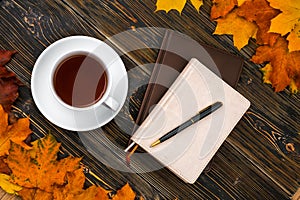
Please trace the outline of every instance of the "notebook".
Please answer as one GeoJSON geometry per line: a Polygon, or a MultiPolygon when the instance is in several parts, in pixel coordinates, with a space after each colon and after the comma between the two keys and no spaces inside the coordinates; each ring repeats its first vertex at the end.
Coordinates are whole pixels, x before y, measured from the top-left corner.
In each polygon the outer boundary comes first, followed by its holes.
{"type": "Polygon", "coordinates": [[[210,160],[249,107],[251,103],[233,88],[210,70],[205,65],[193,58],[182,71],[168,90],[134,134],[131,139],[179,177],[187,183],[194,183],[210,160]],[[224,105],[213,113],[200,121],[185,129],[175,136],[164,142],[154,147],[150,148],[151,144],[166,133],[189,119],[202,109],[217,101],[221,101],[224,105]]]}
{"type": "Polygon", "coordinates": [[[150,108],[158,102],[172,84],[191,58],[196,58],[211,70],[221,77],[226,82],[233,87],[236,87],[239,79],[243,64],[243,59],[237,56],[228,53],[228,52],[203,44],[199,43],[180,33],[171,30],[167,30],[164,36],[160,50],[147,88],[135,124],[140,125],[147,116],[149,114],[150,108]]]}

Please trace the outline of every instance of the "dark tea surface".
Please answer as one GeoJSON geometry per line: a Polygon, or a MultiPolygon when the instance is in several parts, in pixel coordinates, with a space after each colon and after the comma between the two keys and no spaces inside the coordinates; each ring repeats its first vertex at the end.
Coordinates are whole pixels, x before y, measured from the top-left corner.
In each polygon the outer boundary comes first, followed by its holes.
{"type": "Polygon", "coordinates": [[[100,100],[104,94],[106,90],[107,86],[107,77],[105,69],[101,63],[92,57],[87,55],[74,55],[67,58],[60,63],[57,68],[54,74],[53,81],[55,90],[57,94],[63,101],[69,105],[77,107],[85,107],[93,104],[100,100]]]}

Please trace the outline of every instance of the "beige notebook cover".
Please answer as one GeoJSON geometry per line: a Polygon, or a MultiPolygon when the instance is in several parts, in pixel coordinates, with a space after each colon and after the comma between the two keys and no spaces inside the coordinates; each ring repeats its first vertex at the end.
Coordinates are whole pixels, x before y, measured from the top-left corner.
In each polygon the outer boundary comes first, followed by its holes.
{"type": "Polygon", "coordinates": [[[247,99],[226,83],[202,64],[197,59],[193,58],[188,64],[163,97],[153,109],[145,120],[132,137],[132,140],[138,144],[153,156],[165,166],[186,182],[190,183],[194,183],[210,160],[249,107],[250,103],[247,99]],[[151,143],[152,143],[163,135],[192,117],[202,109],[217,101],[221,101],[224,105],[216,111],[205,118],[185,129],[175,136],[164,142],[154,147],[150,148],[151,143]]]}

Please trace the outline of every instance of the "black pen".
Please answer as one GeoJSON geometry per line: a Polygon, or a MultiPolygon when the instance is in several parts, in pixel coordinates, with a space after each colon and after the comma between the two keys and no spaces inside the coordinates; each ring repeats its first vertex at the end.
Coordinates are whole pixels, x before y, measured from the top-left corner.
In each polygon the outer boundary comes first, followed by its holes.
{"type": "Polygon", "coordinates": [[[200,111],[193,117],[182,124],[161,137],[150,145],[150,147],[153,147],[165,141],[174,136],[181,131],[198,121],[204,118],[215,111],[223,105],[222,102],[215,102],[215,103],[207,107],[200,111]]]}

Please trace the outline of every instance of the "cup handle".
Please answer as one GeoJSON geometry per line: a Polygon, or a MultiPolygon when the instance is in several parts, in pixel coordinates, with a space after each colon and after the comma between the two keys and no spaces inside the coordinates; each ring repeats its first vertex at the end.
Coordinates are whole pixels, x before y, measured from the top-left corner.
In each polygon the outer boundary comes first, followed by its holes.
{"type": "Polygon", "coordinates": [[[119,103],[113,98],[109,96],[108,97],[104,102],[104,103],[106,106],[114,111],[116,111],[118,109],[119,105],[119,103]]]}

